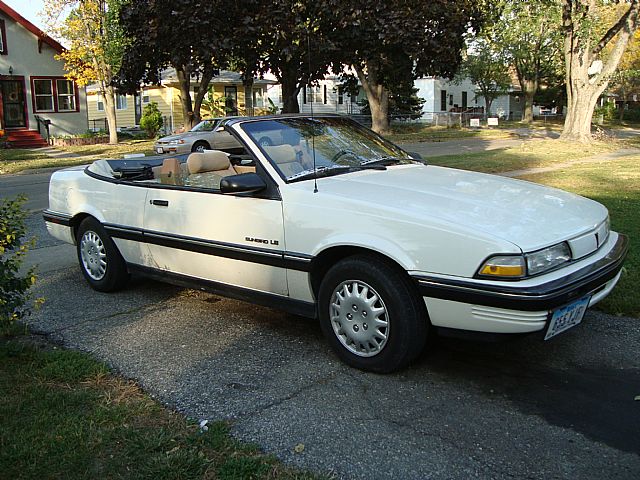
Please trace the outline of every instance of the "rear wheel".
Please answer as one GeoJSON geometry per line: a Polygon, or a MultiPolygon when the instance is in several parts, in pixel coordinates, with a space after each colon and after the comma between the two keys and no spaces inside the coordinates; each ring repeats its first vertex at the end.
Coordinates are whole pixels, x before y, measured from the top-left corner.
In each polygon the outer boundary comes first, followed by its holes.
{"type": "Polygon", "coordinates": [[[426,342],[428,325],[426,310],[421,298],[405,274],[389,262],[372,256],[362,255],[344,259],[329,270],[321,283],[318,301],[319,314],[322,330],[334,350],[345,363],[358,369],[386,373],[405,367],[420,354],[426,342]]]}
{"type": "Polygon", "coordinates": [[[125,286],[129,277],[125,262],[113,242],[99,222],[90,216],[82,221],[78,229],[77,238],[77,250],[78,258],[83,275],[91,287],[98,291],[107,292],[119,290],[125,286]]]}
{"type": "Polygon", "coordinates": [[[198,152],[202,153],[206,150],[211,150],[210,146],[207,142],[203,141],[197,141],[192,147],[192,152],[198,152]]]}

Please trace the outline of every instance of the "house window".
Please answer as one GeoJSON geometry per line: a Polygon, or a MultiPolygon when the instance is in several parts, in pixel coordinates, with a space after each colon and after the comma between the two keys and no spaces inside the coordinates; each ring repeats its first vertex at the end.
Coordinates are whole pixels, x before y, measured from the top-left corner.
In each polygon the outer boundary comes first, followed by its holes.
{"type": "Polygon", "coordinates": [[[440,109],[442,111],[446,111],[447,109],[447,94],[446,90],[441,90],[440,109]]]}
{"type": "Polygon", "coordinates": [[[344,92],[343,87],[338,87],[338,104],[342,105],[343,103],[344,105],[344,92]]]}
{"type": "Polygon", "coordinates": [[[449,97],[449,105],[452,106],[453,106],[453,94],[450,94],[449,97]]]}
{"type": "Polygon", "coordinates": [[[302,88],[303,98],[303,104],[307,104],[307,90],[306,86],[302,88]]]}
{"type": "Polygon", "coordinates": [[[5,22],[4,20],[0,19],[0,55],[4,55],[8,54],[6,39],[6,35],[5,22]]]}
{"type": "Polygon", "coordinates": [[[74,85],[71,80],[61,79],[56,79],[57,101],[58,111],[63,112],[76,111],[76,98],[74,85]]]}
{"type": "Polygon", "coordinates": [[[53,85],[53,81],[49,79],[38,79],[33,81],[35,102],[35,112],[55,112],[54,98],[53,85]]]}
{"type": "Polygon", "coordinates": [[[104,101],[101,95],[99,94],[98,94],[96,99],[97,101],[97,111],[101,111],[101,112],[105,110],[104,105],[104,101]]]}
{"type": "Polygon", "coordinates": [[[263,89],[254,89],[253,92],[253,106],[256,107],[264,107],[263,89]]]}
{"type": "Polygon", "coordinates": [[[145,104],[149,104],[150,102],[150,95],[148,90],[143,90],[142,95],[142,103],[145,104]]]}
{"type": "Polygon", "coordinates": [[[121,95],[117,94],[116,97],[116,109],[119,110],[126,110],[127,108],[127,99],[126,95],[121,95]]]}
{"type": "Polygon", "coordinates": [[[308,103],[307,99],[308,100],[313,103],[318,103],[322,102],[322,94],[320,86],[308,86],[303,89],[303,103],[308,103]]]}
{"type": "Polygon", "coordinates": [[[468,100],[468,94],[465,90],[463,93],[462,91],[462,108],[466,109],[467,108],[468,100]]]}
{"type": "Polygon", "coordinates": [[[323,87],[323,103],[326,104],[327,104],[327,87],[326,83],[323,87]]]}

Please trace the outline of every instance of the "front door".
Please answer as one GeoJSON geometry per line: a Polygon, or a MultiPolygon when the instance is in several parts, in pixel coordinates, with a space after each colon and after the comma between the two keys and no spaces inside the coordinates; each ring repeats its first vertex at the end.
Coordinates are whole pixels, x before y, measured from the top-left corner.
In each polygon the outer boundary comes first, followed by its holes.
{"type": "Polygon", "coordinates": [[[225,86],[225,107],[226,115],[230,116],[234,116],[238,115],[237,100],[237,86],[225,86]]]}
{"type": "Polygon", "coordinates": [[[2,103],[4,128],[22,128],[27,127],[25,111],[25,101],[24,84],[22,80],[0,80],[0,93],[2,97],[2,103]]]}
{"type": "Polygon", "coordinates": [[[144,230],[153,265],[156,269],[168,271],[196,279],[202,279],[226,285],[231,288],[238,287],[287,297],[286,268],[277,261],[284,249],[284,231],[281,201],[240,195],[226,195],[214,190],[210,192],[154,188],[149,190],[144,209],[144,230]]]}

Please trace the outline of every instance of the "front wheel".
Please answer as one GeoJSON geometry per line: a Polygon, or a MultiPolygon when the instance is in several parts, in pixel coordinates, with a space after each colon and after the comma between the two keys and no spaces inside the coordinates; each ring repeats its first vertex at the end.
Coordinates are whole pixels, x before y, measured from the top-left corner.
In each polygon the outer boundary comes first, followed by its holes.
{"type": "Polygon", "coordinates": [[[209,150],[211,149],[208,143],[203,141],[197,141],[192,147],[192,152],[196,152],[201,153],[205,151],[205,150],[209,150]]]}
{"type": "Polygon", "coordinates": [[[77,255],[83,275],[91,287],[97,291],[108,292],[119,290],[125,286],[129,277],[124,260],[118,251],[116,246],[98,221],[91,217],[83,220],[78,229],[77,238],[77,255]]]}
{"type": "Polygon", "coordinates": [[[338,356],[347,364],[359,369],[382,373],[388,373],[406,366],[420,354],[426,342],[428,326],[426,310],[421,298],[405,274],[387,261],[371,256],[364,255],[346,258],[331,268],[321,283],[318,299],[319,316],[323,333],[338,356]]]}

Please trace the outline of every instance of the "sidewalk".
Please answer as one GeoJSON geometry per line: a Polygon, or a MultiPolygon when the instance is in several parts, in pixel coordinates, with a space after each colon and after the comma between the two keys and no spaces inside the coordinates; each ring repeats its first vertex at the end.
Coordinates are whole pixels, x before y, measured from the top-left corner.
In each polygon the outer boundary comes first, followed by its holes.
{"type": "Polygon", "coordinates": [[[42,154],[52,158],[76,158],[81,157],[81,155],[60,150],[56,149],[53,147],[43,147],[39,148],[27,149],[33,153],[42,154]]]}

